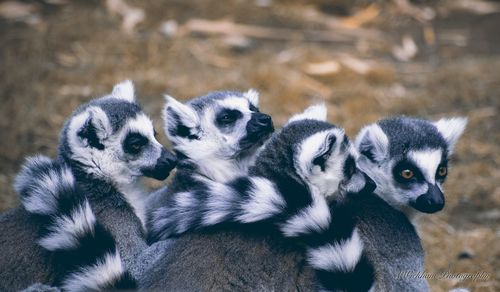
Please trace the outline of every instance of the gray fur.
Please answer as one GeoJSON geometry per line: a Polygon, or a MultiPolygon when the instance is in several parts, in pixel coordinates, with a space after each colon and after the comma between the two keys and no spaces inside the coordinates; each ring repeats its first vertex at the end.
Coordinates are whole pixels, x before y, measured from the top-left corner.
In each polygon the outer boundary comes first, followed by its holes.
{"type": "Polygon", "coordinates": [[[303,249],[298,245],[292,245],[275,234],[269,234],[259,230],[252,232],[245,232],[224,229],[210,232],[204,232],[188,234],[176,240],[160,260],[144,273],[144,277],[139,279],[139,285],[146,290],[159,291],[310,291],[316,289],[313,272],[307,265],[303,249]]]}
{"type": "Polygon", "coordinates": [[[377,123],[382,129],[389,139],[389,153],[390,157],[394,157],[403,155],[411,150],[420,150],[428,148],[432,149],[437,148],[447,149],[448,146],[445,140],[433,124],[426,120],[407,117],[396,117],[394,118],[389,118],[378,121],[377,123]]]}

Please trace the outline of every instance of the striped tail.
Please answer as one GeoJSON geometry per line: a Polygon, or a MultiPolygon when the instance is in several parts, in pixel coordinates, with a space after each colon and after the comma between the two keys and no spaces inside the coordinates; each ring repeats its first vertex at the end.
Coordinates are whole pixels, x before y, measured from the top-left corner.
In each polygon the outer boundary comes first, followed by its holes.
{"type": "Polygon", "coordinates": [[[309,265],[315,270],[321,289],[331,291],[369,291],[374,282],[374,271],[363,249],[363,244],[356,227],[356,221],[353,215],[355,210],[347,203],[329,206],[323,197],[311,196],[300,203],[296,202],[298,198],[291,198],[292,194],[282,194],[273,182],[263,177],[243,177],[226,184],[200,178],[197,186],[190,191],[174,193],[167,204],[154,212],[150,231],[156,240],[163,239],[186,232],[228,222],[242,224],[256,223],[266,221],[275,225],[285,237],[305,243],[309,265]]]}
{"type": "Polygon", "coordinates": [[[270,180],[260,177],[241,177],[227,184],[201,178],[193,184],[197,185],[189,191],[173,193],[165,205],[152,212],[148,225],[150,241],[163,240],[186,232],[229,222],[245,224],[255,223],[270,219],[283,213],[286,203],[270,180]]]}
{"type": "Polygon", "coordinates": [[[96,218],[87,199],[77,185],[70,169],[66,166],[43,156],[38,156],[27,159],[16,179],[14,186],[21,198],[21,203],[28,212],[40,220],[42,224],[38,244],[53,255],[53,266],[56,277],[56,284],[66,291],[97,291],[106,290],[133,289],[137,287],[135,280],[125,268],[120,257],[115,241],[112,235],[96,218]]]}
{"type": "Polygon", "coordinates": [[[360,237],[359,232],[356,226],[356,221],[353,217],[353,211],[346,205],[341,205],[331,206],[332,221],[327,230],[323,232],[313,232],[302,237],[306,244],[307,258],[310,266],[314,268],[320,285],[321,290],[332,291],[370,291],[373,286],[375,279],[373,267],[369,261],[363,247],[363,243],[360,237]]]}

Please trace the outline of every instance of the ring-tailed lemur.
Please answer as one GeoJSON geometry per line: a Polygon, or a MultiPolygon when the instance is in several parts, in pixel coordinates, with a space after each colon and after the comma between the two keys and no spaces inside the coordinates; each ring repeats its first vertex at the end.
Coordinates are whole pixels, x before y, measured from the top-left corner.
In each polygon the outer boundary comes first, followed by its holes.
{"type": "Polygon", "coordinates": [[[428,213],[439,212],[444,206],[444,197],[442,185],[448,175],[448,161],[456,143],[465,129],[467,119],[461,118],[442,119],[436,122],[406,117],[396,117],[382,120],[363,128],[358,135],[355,143],[360,155],[357,165],[377,183],[376,196],[360,203],[359,222],[360,235],[364,242],[369,258],[373,262],[377,278],[377,291],[425,291],[429,289],[426,279],[421,277],[405,277],[401,275],[408,271],[413,274],[420,274],[424,272],[424,254],[419,237],[410,221],[417,211],[428,213]]]}
{"type": "MultiPolygon", "coordinates": [[[[254,166],[250,167],[248,175],[237,177],[225,183],[221,183],[201,176],[195,176],[190,188],[173,194],[164,206],[155,211],[163,220],[155,225],[159,233],[166,237],[183,233],[189,230],[205,228],[223,223],[241,224],[240,229],[258,224],[268,225],[264,228],[276,228],[285,237],[305,245],[308,262],[315,270],[321,288],[325,290],[360,291],[368,291],[373,283],[373,271],[363,252],[363,247],[348,203],[344,202],[346,192],[372,192],[375,185],[356,168],[355,160],[357,153],[342,129],[326,122],[326,109],[324,105],[311,107],[301,114],[293,117],[285,127],[271,138],[257,157],[254,166]],[[336,202],[328,206],[327,197],[336,202]]],[[[146,281],[151,289],[162,287],[169,290],[197,289],[200,285],[187,286],[178,280],[174,284],[160,279],[166,275],[152,273],[146,281]]],[[[236,286],[231,288],[246,290],[276,288],[271,286],[265,288],[256,283],[247,283],[247,286],[236,286]]],[[[209,289],[219,290],[224,288],[224,282],[219,286],[212,284],[209,289]]],[[[200,279],[201,283],[210,279],[200,279]]],[[[200,256],[199,261],[206,260],[200,256]]],[[[174,265],[170,269],[177,269],[174,265]]]]}
{"type": "Polygon", "coordinates": [[[148,176],[158,179],[165,179],[176,164],[175,156],[169,152],[156,140],[152,123],[135,101],[134,85],[128,80],[115,86],[111,94],[80,106],[66,122],[60,136],[58,159],[54,161],[44,158],[30,160],[16,180],[15,187],[22,197],[22,206],[0,216],[0,248],[5,256],[0,258],[0,290],[18,290],[35,282],[52,284],[76,279],[69,287],[81,285],[82,289],[93,287],[85,284],[110,284],[105,279],[120,279],[116,273],[126,270],[130,262],[147,246],[144,235],[144,204],[145,196],[138,181],[139,177],[148,176]],[[82,268],[69,275],[65,268],[73,266],[82,268]],[[74,250],[75,246],[84,251],[88,244],[90,254],[82,254],[74,250]],[[121,267],[120,256],[126,267],[121,267]],[[65,200],[69,196],[75,200],[65,200]]]}
{"type": "Polygon", "coordinates": [[[379,187],[375,193],[395,208],[413,215],[413,210],[425,213],[434,213],[440,211],[444,206],[445,200],[442,187],[448,173],[448,161],[456,143],[466,127],[466,119],[462,118],[442,119],[434,123],[425,120],[405,117],[397,117],[382,120],[374,124],[368,125],[361,130],[356,139],[356,145],[361,155],[359,159],[359,166],[376,181],[379,187]]]}
{"type": "Polygon", "coordinates": [[[258,105],[259,95],[254,89],[244,93],[229,91],[214,92],[204,96],[195,98],[184,105],[168,95],[164,112],[165,131],[179,157],[179,161],[175,175],[170,185],[152,194],[148,208],[151,214],[151,225],[147,227],[152,240],[164,239],[158,228],[166,218],[162,218],[162,213],[155,212],[156,208],[161,207],[171,194],[190,189],[196,181],[195,176],[203,176],[216,181],[224,182],[246,173],[249,165],[253,162],[256,152],[268,138],[274,130],[272,120],[269,115],[259,112],[258,105]]]}

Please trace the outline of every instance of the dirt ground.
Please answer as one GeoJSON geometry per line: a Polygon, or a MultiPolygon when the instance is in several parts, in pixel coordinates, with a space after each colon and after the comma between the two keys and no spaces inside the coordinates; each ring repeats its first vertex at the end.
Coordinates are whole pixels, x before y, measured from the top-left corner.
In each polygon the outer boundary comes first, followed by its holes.
{"type": "MultiPolygon", "coordinates": [[[[433,119],[458,115],[469,117],[468,129],[458,144],[449,178],[445,186],[447,204],[444,211],[420,219],[420,229],[427,255],[427,272],[433,276],[447,271],[453,275],[429,280],[433,291],[446,291],[455,287],[469,287],[473,291],[500,291],[500,118],[500,3],[470,0],[454,1],[376,1],[369,6],[369,1],[188,0],[166,1],[88,1],[46,0],[26,2],[0,2],[0,211],[18,205],[12,186],[13,178],[25,156],[37,153],[55,156],[58,132],[65,118],[81,103],[110,91],[114,83],[126,78],[134,79],[139,93],[139,100],[161,130],[160,112],[163,104],[162,92],[184,100],[217,89],[258,89],[261,93],[261,109],[271,114],[279,126],[290,115],[317,101],[323,100],[328,104],[330,121],[346,128],[348,134],[353,137],[362,125],[389,115],[412,115],[433,119]],[[481,274],[480,279],[461,281],[459,273],[481,274]]],[[[155,187],[160,185],[147,180],[147,186],[155,187]]]]}

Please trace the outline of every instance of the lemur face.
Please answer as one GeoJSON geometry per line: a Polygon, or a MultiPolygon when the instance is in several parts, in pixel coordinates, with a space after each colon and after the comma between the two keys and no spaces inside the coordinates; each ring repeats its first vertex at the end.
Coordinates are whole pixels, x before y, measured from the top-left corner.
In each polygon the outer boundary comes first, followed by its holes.
{"type": "Polygon", "coordinates": [[[356,145],[361,155],[358,164],[377,184],[377,189],[376,193],[394,207],[401,209],[409,207],[424,213],[434,213],[440,211],[444,206],[445,200],[442,185],[446,179],[448,172],[448,160],[453,150],[454,146],[464,130],[466,125],[466,119],[462,118],[442,119],[437,122],[402,117],[386,119],[363,128],[356,140],[356,145]]]}
{"type": "Polygon", "coordinates": [[[199,162],[209,158],[213,161],[220,159],[225,160],[238,159],[253,155],[257,149],[270,135],[274,130],[272,121],[270,116],[259,112],[258,107],[258,95],[256,91],[251,90],[245,93],[233,92],[217,92],[197,98],[186,104],[183,104],[168,96],[164,112],[165,127],[167,135],[174,145],[175,149],[191,159],[199,162]]]}
{"type": "Polygon", "coordinates": [[[303,113],[293,117],[285,127],[282,132],[291,131],[295,137],[300,137],[293,147],[294,163],[295,168],[298,175],[309,187],[312,193],[325,197],[329,197],[333,195],[344,195],[347,193],[356,193],[362,191],[372,192],[375,186],[372,181],[356,168],[356,160],[358,156],[357,151],[345,134],[344,130],[326,122],[326,107],[323,105],[311,106],[303,113]],[[300,132],[307,133],[305,137],[301,137],[300,132]]]}
{"type": "Polygon", "coordinates": [[[161,180],[165,179],[176,164],[175,156],[164,148],[155,138],[155,132],[151,121],[134,100],[134,89],[131,81],[126,81],[115,86],[113,92],[109,95],[93,101],[80,108],[70,120],[64,133],[67,137],[67,142],[71,155],[70,159],[77,162],[84,170],[98,177],[119,185],[124,185],[135,182],[140,176],[146,176],[161,180]]]}

